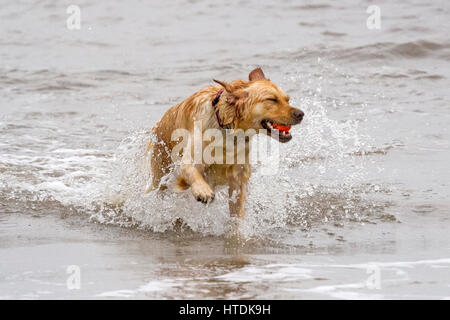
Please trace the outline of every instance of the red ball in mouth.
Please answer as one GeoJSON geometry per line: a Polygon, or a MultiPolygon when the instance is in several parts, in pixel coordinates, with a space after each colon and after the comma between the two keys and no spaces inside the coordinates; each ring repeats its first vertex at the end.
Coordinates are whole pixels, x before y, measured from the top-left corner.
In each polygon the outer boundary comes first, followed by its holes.
{"type": "Polygon", "coordinates": [[[289,132],[289,131],[291,128],[291,126],[281,125],[276,124],[278,123],[273,122],[272,124],[273,128],[280,131],[289,132]]]}
{"type": "Polygon", "coordinates": [[[284,143],[289,141],[290,139],[291,141],[292,136],[289,131],[291,128],[291,126],[278,124],[275,121],[271,120],[264,120],[260,123],[264,129],[268,130],[267,134],[275,138],[280,142],[284,143]]]}

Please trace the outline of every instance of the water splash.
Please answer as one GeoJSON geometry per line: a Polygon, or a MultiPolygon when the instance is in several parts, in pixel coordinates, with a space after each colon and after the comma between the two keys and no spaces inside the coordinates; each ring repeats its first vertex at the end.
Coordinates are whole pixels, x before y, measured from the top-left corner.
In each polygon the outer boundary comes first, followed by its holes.
{"type": "MultiPolygon", "coordinates": [[[[103,150],[92,147],[82,148],[78,143],[76,148],[70,149],[66,141],[61,141],[59,127],[53,128],[54,134],[49,136],[47,127],[41,129],[47,140],[39,137],[23,136],[19,139],[15,138],[16,144],[40,146],[18,154],[14,148],[5,149],[0,159],[0,188],[1,202],[10,207],[11,201],[17,202],[21,211],[55,208],[89,216],[92,221],[160,232],[171,230],[189,230],[205,235],[222,235],[226,233],[232,220],[228,213],[228,193],[225,187],[216,188],[216,201],[206,206],[194,200],[189,190],[181,194],[169,192],[144,192],[151,178],[147,145],[151,138],[150,130],[140,130],[130,133],[115,150],[103,150]]],[[[361,156],[368,144],[367,139],[358,133],[358,123],[354,121],[337,121],[328,116],[326,104],[319,95],[300,97],[293,97],[293,105],[301,105],[306,115],[304,122],[292,130],[294,139],[285,145],[265,137],[261,137],[280,148],[279,170],[276,175],[264,175],[255,165],[250,182],[245,221],[242,226],[242,233],[249,237],[265,237],[274,231],[292,226],[311,227],[315,222],[325,223],[338,220],[359,220],[377,211],[377,205],[364,197],[367,187],[364,183],[364,174],[367,168],[366,158],[361,156]]],[[[19,130],[26,129],[9,128],[11,137],[19,130]]],[[[99,134],[86,127],[86,134],[99,134]]],[[[58,125],[54,123],[46,123],[48,127],[58,125]]]]}
{"type": "MultiPolygon", "coordinates": [[[[255,167],[250,183],[246,217],[241,231],[248,236],[261,236],[272,230],[290,225],[310,226],[315,222],[326,222],[330,220],[358,220],[376,210],[377,206],[366,201],[362,198],[365,164],[364,158],[353,156],[365,146],[358,134],[357,122],[352,121],[340,122],[329,118],[323,103],[313,98],[304,98],[301,103],[307,115],[304,123],[294,130],[294,138],[290,143],[280,146],[280,166],[278,174],[269,176],[263,174],[255,167]]],[[[228,214],[227,191],[224,186],[216,190],[216,201],[206,206],[194,200],[189,190],[182,194],[152,192],[148,194],[143,193],[151,177],[148,156],[145,149],[150,138],[148,130],[135,133],[123,141],[117,155],[113,176],[106,189],[106,197],[102,199],[107,203],[122,203],[120,210],[108,210],[104,207],[93,216],[95,220],[105,222],[117,222],[118,217],[127,217],[129,223],[157,232],[172,230],[181,223],[183,227],[204,234],[220,235],[225,233],[230,222],[228,214]]],[[[268,138],[273,145],[279,143],[268,138]]]]}

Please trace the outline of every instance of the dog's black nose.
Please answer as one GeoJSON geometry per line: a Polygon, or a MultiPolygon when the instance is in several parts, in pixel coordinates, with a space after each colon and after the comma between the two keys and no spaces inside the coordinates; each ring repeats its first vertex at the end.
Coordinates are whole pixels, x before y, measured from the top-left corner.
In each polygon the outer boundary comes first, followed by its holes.
{"type": "Polygon", "coordinates": [[[294,119],[295,118],[296,120],[300,122],[303,118],[304,116],[304,112],[298,109],[294,110],[292,115],[294,119]]]}

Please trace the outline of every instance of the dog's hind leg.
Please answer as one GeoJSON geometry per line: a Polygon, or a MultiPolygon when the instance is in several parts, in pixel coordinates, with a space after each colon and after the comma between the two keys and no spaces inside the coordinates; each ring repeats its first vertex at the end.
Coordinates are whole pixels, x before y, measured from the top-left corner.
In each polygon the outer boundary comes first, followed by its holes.
{"type": "Polygon", "coordinates": [[[246,185],[240,185],[230,184],[229,187],[229,206],[230,216],[237,217],[241,219],[243,219],[245,215],[244,205],[246,196],[246,185]]]}
{"type": "Polygon", "coordinates": [[[250,179],[251,170],[249,165],[235,165],[230,167],[227,173],[229,184],[229,205],[230,215],[243,219],[245,215],[245,204],[247,189],[247,184],[249,177],[250,179]]]}
{"type": "Polygon", "coordinates": [[[160,185],[162,178],[170,172],[170,157],[167,156],[167,152],[162,144],[158,143],[150,142],[147,149],[147,152],[150,153],[150,165],[152,176],[152,180],[145,192],[148,193],[159,188],[162,189],[166,187],[160,185]]]}

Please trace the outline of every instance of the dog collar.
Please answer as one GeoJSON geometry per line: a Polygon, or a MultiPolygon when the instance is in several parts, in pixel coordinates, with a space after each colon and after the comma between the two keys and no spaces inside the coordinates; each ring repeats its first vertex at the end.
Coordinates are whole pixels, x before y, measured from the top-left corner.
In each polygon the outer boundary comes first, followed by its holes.
{"type": "Polygon", "coordinates": [[[216,117],[219,127],[223,129],[228,129],[228,126],[225,126],[223,125],[219,115],[219,111],[217,107],[218,101],[219,103],[220,98],[224,91],[224,89],[221,89],[216,95],[214,99],[212,101],[212,105],[215,112],[216,117]]]}

